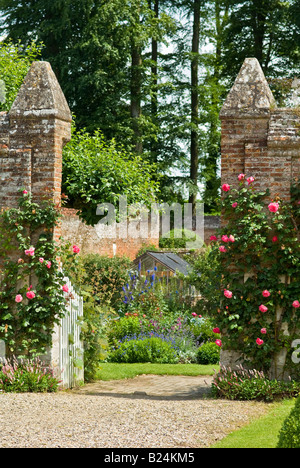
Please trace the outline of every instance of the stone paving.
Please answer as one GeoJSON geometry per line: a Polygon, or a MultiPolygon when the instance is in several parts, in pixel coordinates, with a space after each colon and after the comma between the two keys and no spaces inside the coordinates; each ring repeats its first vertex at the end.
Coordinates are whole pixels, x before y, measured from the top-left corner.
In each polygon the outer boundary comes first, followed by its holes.
{"type": "Polygon", "coordinates": [[[124,397],[131,397],[159,399],[196,399],[208,397],[210,394],[212,377],[208,376],[177,376],[155,375],[143,375],[130,379],[111,381],[98,381],[94,383],[87,384],[80,388],[74,390],[71,392],[89,395],[124,397]]]}

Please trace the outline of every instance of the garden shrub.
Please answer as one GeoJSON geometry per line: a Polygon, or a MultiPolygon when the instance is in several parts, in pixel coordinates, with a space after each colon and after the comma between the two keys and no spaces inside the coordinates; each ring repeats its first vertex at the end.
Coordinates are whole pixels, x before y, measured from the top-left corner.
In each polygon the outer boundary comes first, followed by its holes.
{"type": "Polygon", "coordinates": [[[54,376],[54,370],[50,367],[46,367],[37,357],[33,360],[23,360],[19,361],[15,357],[0,364],[0,391],[7,392],[25,393],[30,392],[56,392],[58,389],[61,382],[58,378],[54,376]]]}
{"type": "Polygon", "coordinates": [[[70,271],[64,267],[63,272],[59,258],[64,257],[71,269],[76,267],[78,248],[73,245],[73,252],[69,245],[59,244],[53,239],[53,231],[60,219],[61,214],[59,208],[49,198],[49,194],[45,193],[45,199],[38,203],[33,202],[31,194],[25,190],[21,190],[18,207],[5,210],[0,214],[0,254],[1,264],[0,287],[0,339],[5,342],[7,358],[13,355],[31,357],[44,354],[52,343],[52,331],[54,327],[66,313],[66,293],[65,276],[69,276],[70,271]]]}
{"type": "Polygon", "coordinates": [[[77,288],[79,293],[84,298],[83,309],[83,320],[81,324],[81,338],[84,344],[84,358],[85,380],[89,381],[94,379],[98,370],[100,361],[104,359],[107,351],[107,322],[111,323],[112,318],[117,317],[117,311],[120,305],[122,288],[128,281],[128,270],[131,265],[130,259],[123,257],[117,257],[111,258],[97,254],[88,254],[79,256],[78,266],[72,277],[72,281],[77,288]]]}
{"type": "Polygon", "coordinates": [[[194,337],[196,341],[200,344],[208,342],[211,342],[220,337],[220,335],[215,333],[212,320],[208,317],[204,318],[205,317],[194,316],[190,321],[190,330],[194,337]]]}
{"type": "Polygon", "coordinates": [[[73,279],[75,283],[83,289],[90,290],[95,299],[98,304],[108,304],[117,312],[121,299],[122,288],[125,287],[128,282],[128,271],[131,266],[131,262],[129,258],[125,257],[115,257],[111,258],[107,256],[102,256],[98,254],[87,254],[80,256],[79,262],[76,274],[73,279]]]}
{"type": "Polygon", "coordinates": [[[265,376],[264,372],[254,369],[250,370],[240,366],[235,370],[221,365],[219,372],[214,375],[212,386],[212,392],[214,397],[232,400],[255,400],[269,402],[280,399],[297,397],[300,393],[300,382],[292,380],[286,381],[281,381],[274,379],[270,379],[265,376]]]}
{"type": "Polygon", "coordinates": [[[280,431],[278,445],[277,443],[277,448],[300,448],[300,398],[298,397],[295,403],[294,407],[291,411],[289,415],[284,422],[282,427],[280,431]]]}
{"type": "Polygon", "coordinates": [[[284,369],[275,365],[276,378],[281,377],[282,372],[296,375],[297,369],[292,361],[292,344],[299,336],[300,284],[300,189],[299,184],[292,187],[290,202],[286,202],[277,195],[270,201],[270,192],[267,188],[262,191],[256,190],[254,178],[240,174],[237,178],[240,182],[236,188],[223,184],[222,210],[224,222],[222,228],[211,238],[212,244],[206,258],[202,257],[195,266],[193,277],[189,278],[205,300],[202,306],[207,308],[214,321],[214,326],[220,328],[223,349],[235,351],[240,354],[247,366],[269,372],[277,356],[284,348],[288,351],[284,369]],[[203,275],[200,267],[206,264],[203,275]]]}
{"type": "Polygon", "coordinates": [[[197,248],[202,246],[203,242],[201,238],[194,232],[190,230],[186,229],[173,229],[165,234],[163,238],[162,236],[159,241],[159,247],[162,248],[175,249],[186,248],[189,242],[197,243],[197,248]]]}
{"type": "Polygon", "coordinates": [[[138,317],[131,316],[121,317],[118,319],[112,320],[109,322],[107,335],[109,347],[116,347],[117,343],[121,341],[127,337],[131,337],[131,336],[140,334],[142,330],[141,329],[141,322],[138,317]]]}
{"type": "Polygon", "coordinates": [[[202,342],[216,338],[211,322],[192,312],[190,301],[186,299],[181,288],[175,289],[178,285],[174,283],[167,288],[154,269],[153,273],[149,271],[145,277],[138,272],[130,272],[129,281],[123,289],[123,301],[121,317],[108,321],[107,334],[109,350],[118,346],[118,342],[122,341],[131,340],[133,335],[140,334],[149,335],[149,333],[167,336],[172,340],[176,347],[179,362],[184,363],[197,362],[198,340],[202,342]]]}
{"type": "Polygon", "coordinates": [[[170,340],[163,337],[151,336],[139,336],[134,339],[125,341],[115,350],[110,353],[108,359],[110,362],[127,363],[139,363],[143,362],[156,363],[166,363],[170,364],[179,362],[174,344],[170,340]]]}
{"type": "Polygon", "coordinates": [[[212,342],[207,342],[200,346],[197,352],[197,362],[200,364],[218,364],[220,359],[220,348],[216,343],[212,342]]]}

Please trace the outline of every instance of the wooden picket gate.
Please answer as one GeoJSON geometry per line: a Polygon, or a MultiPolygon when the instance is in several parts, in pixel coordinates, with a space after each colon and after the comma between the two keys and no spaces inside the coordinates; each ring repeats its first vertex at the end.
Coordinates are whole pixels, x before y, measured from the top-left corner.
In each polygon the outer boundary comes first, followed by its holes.
{"type": "Polygon", "coordinates": [[[83,316],[83,298],[76,293],[69,279],[67,277],[65,284],[67,284],[69,291],[66,295],[67,301],[67,312],[61,320],[60,326],[58,328],[59,341],[58,345],[59,349],[59,367],[63,386],[67,388],[71,388],[77,385],[84,380],[84,352],[83,343],[80,338],[81,327],[80,326],[80,320],[83,316]]]}

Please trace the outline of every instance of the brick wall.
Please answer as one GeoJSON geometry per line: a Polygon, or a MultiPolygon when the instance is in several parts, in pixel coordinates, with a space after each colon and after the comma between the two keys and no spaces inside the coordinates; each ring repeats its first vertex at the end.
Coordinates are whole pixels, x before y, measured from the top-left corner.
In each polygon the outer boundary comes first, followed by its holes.
{"type": "MultiPolygon", "coordinates": [[[[86,225],[77,215],[77,210],[64,208],[62,211],[63,215],[61,225],[61,232],[64,240],[75,243],[80,247],[83,254],[94,253],[111,257],[115,255],[120,256],[127,256],[133,261],[136,257],[141,248],[147,245],[159,247],[159,238],[137,237],[122,238],[119,234],[118,228],[116,225],[116,236],[108,237],[108,232],[101,231],[96,227],[86,225]]],[[[217,216],[205,216],[204,221],[204,240],[206,244],[210,243],[210,236],[216,233],[220,223],[220,218],[217,216]]]]}

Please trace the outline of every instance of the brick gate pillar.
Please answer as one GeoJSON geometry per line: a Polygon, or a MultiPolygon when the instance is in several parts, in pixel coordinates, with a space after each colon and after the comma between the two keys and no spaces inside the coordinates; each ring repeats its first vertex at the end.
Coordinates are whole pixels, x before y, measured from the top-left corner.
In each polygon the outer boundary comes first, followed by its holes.
{"type": "MultiPolygon", "coordinates": [[[[274,199],[277,195],[286,201],[290,201],[290,191],[292,183],[300,180],[300,114],[299,109],[285,108],[277,108],[276,103],[259,63],[256,58],[247,58],[244,62],[231,90],[228,95],[221,110],[220,115],[222,129],[221,136],[221,184],[227,183],[234,187],[238,185],[238,175],[242,173],[255,178],[255,187],[264,191],[268,188],[270,189],[270,199],[274,199]]],[[[241,357],[239,353],[221,350],[221,365],[235,367],[237,360],[241,357]]],[[[275,368],[278,375],[283,371],[287,351],[283,349],[274,359],[272,373],[275,368]]],[[[275,316],[278,323],[283,317],[283,311],[278,309],[275,316]]],[[[289,281],[288,275],[282,275],[282,282],[289,281]]]]}
{"type": "MultiPolygon", "coordinates": [[[[62,150],[65,143],[71,139],[71,113],[61,88],[49,63],[45,62],[34,62],[31,67],[8,114],[2,117],[2,126],[5,131],[4,152],[1,163],[0,203],[2,207],[8,208],[16,206],[19,196],[18,189],[24,188],[32,193],[34,201],[38,201],[47,196],[60,204],[61,198],[62,150]]],[[[59,238],[59,229],[56,230],[55,237],[59,238]]]]}

